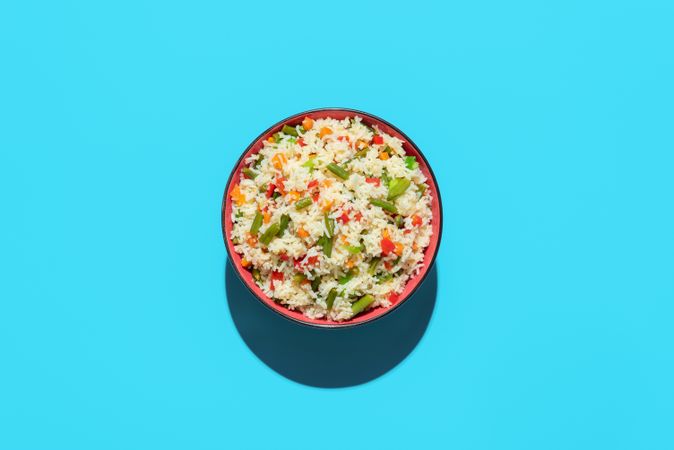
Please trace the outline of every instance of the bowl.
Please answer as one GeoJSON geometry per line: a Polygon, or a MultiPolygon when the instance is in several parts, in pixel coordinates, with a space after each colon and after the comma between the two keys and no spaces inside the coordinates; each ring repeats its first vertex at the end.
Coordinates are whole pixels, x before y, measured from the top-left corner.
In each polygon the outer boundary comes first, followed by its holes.
{"type": "Polygon", "coordinates": [[[236,273],[243,283],[261,303],[283,317],[300,324],[325,328],[342,328],[365,324],[389,314],[410,298],[427,276],[435,260],[440,244],[442,228],[442,209],[440,195],[435,177],[426,159],[414,142],[395,126],[372,114],[352,109],[342,108],[321,108],[298,113],[278,122],[260,134],[245,150],[237,162],[229,177],[222,202],[221,221],[223,236],[229,259],[236,273]],[[280,131],[284,124],[297,125],[306,117],[316,119],[328,117],[339,120],[356,115],[362,118],[362,122],[370,126],[375,125],[382,131],[403,140],[405,153],[416,157],[421,171],[428,178],[427,182],[433,199],[431,206],[432,214],[432,235],[429,246],[425,249],[423,269],[415,276],[409,279],[403,291],[389,308],[380,307],[368,310],[346,321],[340,322],[324,319],[312,319],[305,316],[299,311],[293,311],[274,301],[261,290],[254,281],[251,273],[241,266],[241,257],[236,252],[230,237],[233,225],[231,219],[232,206],[230,193],[234,186],[238,184],[245,159],[258,152],[263,146],[263,141],[275,133],[280,131]]]}

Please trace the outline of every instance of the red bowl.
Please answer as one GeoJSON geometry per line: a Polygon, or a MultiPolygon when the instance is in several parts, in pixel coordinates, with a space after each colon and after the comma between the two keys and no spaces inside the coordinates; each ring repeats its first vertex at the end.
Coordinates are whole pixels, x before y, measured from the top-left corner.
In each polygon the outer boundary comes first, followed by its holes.
{"type": "Polygon", "coordinates": [[[388,314],[408,299],[421,284],[430,271],[438,251],[442,232],[442,208],[440,195],[435,177],[426,159],[416,145],[400,130],[386,121],[374,115],[357,110],[342,108],[321,108],[296,114],[280,121],[263,132],[248,146],[239,159],[227,182],[222,204],[221,220],[223,236],[230,261],[239,277],[252,294],[265,305],[282,316],[295,322],[316,327],[333,328],[342,328],[367,323],[388,314]],[[339,322],[323,319],[310,319],[298,311],[293,311],[273,301],[255,283],[250,272],[242,268],[240,255],[236,253],[230,238],[233,225],[231,219],[232,206],[230,193],[234,186],[238,184],[245,159],[262,149],[264,140],[275,133],[280,131],[284,124],[297,125],[307,116],[313,119],[325,118],[329,117],[340,120],[355,115],[361,117],[364,124],[377,125],[380,130],[402,140],[405,153],[417,157],[420,169],[428,179],[428,183],[432,196],[432,236],[429,246],[425,249],[424,268],[415,276],[409,279],[403,291],[388,309],[380,307],[366,311],[347,321],[339,322]]]}

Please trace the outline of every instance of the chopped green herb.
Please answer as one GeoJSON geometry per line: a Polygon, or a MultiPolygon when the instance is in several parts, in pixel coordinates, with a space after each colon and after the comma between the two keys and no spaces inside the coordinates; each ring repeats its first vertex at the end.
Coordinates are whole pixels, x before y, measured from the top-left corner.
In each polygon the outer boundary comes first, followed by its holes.
{"type": "Polygon", "coordinates": [[[345,245],[344,248],[351,254],[357,254],[361,252],[362,250],[361,246],[345,245]]]}
{"type": "Polygon", "coordinates": [[[406,156],[405,159],[405,164],[408,169],[413,170],[417,168],[418,167],[418,163],[415,157],[413,156],[406,156]]]}

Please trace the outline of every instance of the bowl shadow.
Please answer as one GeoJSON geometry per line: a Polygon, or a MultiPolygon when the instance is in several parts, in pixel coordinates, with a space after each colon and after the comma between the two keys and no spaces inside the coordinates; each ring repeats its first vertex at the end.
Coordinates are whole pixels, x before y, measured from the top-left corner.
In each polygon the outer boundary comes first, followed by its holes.
{"type": "Polygon", "coordinates": [[[241,337],[253,353],[269,367],[286,378],[305,385],[329,388],[348,387],[368,382],[388,372],[402,361],[416,346],[426,330],[434,308],[437,294],[437,270],[435,264],[430,270],[426,278],[413,295],[393,311],[372,322],[349,328],[323,329],[298,324],[282,317],[261,304],[242,283],[228,261],[225,272],[225,286],[229,309],[235,325],[241,337]]]}

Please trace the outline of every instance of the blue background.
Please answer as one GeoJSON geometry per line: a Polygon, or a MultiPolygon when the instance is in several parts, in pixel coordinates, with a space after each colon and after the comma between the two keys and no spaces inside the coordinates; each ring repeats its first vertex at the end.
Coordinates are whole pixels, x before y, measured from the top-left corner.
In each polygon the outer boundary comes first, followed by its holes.
{"type": "MultiPolygon", "coordinates": [[[[0,11],[0,184],[2,194],[0,313],[0,449],[99,449],[195,448],[275,449],[336,448],[579,449],[674,449],[674,209],[674,107],[674,7],[667,1],[449,2],[368,3],[355,1],[274,3],[268,2],[3,2],[0,11]],[[423,339],[402,363],[369,383],[338,389],[315,388],[286,379],[254,355],[237,332],[225,293],[225,253],[220,231],[220,201],[227,177],[240,152],[263,129],[287,115],[319,106],[348,106],[372,112],[398,125],[423,149],[438,176],[444,203],[444,234],[438,261],[436,307],[423,339]]],[[[396,346],[395,339],[363,345],[396,346]]]]}

